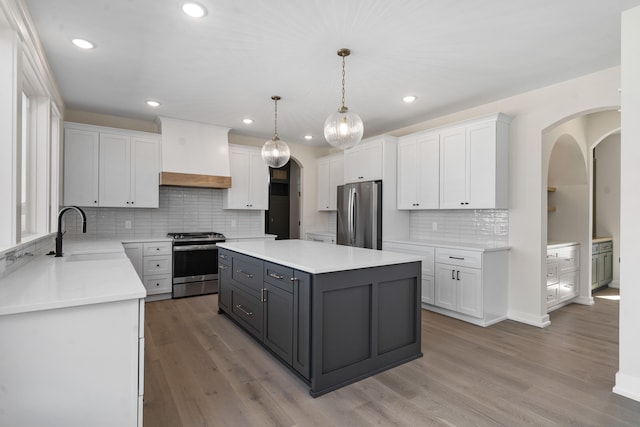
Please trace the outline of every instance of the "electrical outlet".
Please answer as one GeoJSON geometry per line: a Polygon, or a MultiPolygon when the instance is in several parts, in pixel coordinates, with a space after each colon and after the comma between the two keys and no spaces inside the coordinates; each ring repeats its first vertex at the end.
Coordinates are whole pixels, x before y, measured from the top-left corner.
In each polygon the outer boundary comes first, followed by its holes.
{"type": "Polygon", "coordinates": [[[125,223],[125,229],[131,229],[132,225],[132,222],[130,220],[126,220],[125,223]]]}
{"type": "Polygon", "coordinates": [[[436,222],[432,222],[432,229],[433,231],[437,231],[438,229],[438,223],[436,222]]]}
{"type": "Polygon", "coordinates": [[[231,221],[231,227],[236,227],[236,221],[237,220],[233,219],[231,221]]]}

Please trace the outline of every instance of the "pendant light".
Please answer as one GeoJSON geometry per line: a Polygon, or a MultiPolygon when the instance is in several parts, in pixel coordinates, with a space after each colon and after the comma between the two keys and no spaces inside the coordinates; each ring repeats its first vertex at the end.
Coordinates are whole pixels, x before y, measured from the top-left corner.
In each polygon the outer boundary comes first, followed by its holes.
{"type": "Polygon", "coordinates": [[[281,99],[280,96],[275,95],[270,98],[274,101],[275,109],[274,132],[272,139],[265,142],[261,150],[261,154],[263,161],[273,168],[279,168],[285,165],[290,160],[290,150],[286,142],[280,140],[277,131],[277,101],[281,99]]]}
{"type": "Polygon", "coordinates": [[[346,48],[342,48],[337,51],[338,56],[342,57],[342,91],[341,106],[338,111],[332,114],[326,119],[324,127],[324,134],[325,138],[329,144],[337,148],[348,149],[358,144],[362,138],[364,129],[362,120],[357,114],[349,111],[345,104],[345,57],[350,55],[350,50],[346,48]]]}

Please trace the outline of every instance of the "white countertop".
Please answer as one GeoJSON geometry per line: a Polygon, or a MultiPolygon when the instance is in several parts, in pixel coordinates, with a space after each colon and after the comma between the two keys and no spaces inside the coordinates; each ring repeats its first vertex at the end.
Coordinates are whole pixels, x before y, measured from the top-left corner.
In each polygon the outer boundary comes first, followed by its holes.
{"type": "Polygon", "coordinates": [[[574,242],[566,241],[562,242],[558,241],[548,241],[547,248],[548,249],[555,249],[569,246],[578,245],[579,245],[579,242],[574,242]]]}
{"type": "Polygon", "coordinates": [[[374,267],[379,266],[421,261],[421,257],[412,255],[386,251],[382,251],[339,245],[330,245],[320,242],[301,240],[269,240],[265,241],[227,242],[218,244],[219,247],[224,248],[240,253],[314,274],[374,267]]]}
{"type": "Polygon", "coordinates": [[[40,255],[20,269],[0,279],[0,315],[5,315],[44,310],[141,298],[146,297],[146,291],[132,265],[126,256],[120,240],[110,240],[90,241],[63,241],[64,256],[59,258],[45,255],[40,255]]]}
{"type": "Polygon", "coordinates": [[[484,252],[509,250],[510,246],[501,246],[477,243],[465,243],[429,240],[405,240],[401,239],[397,240],[391,239],[385,239],[383,242],[383,247],[385,242],[392,243],[409,244],[434,247],[454,249],[480,251],[484,252]]]}

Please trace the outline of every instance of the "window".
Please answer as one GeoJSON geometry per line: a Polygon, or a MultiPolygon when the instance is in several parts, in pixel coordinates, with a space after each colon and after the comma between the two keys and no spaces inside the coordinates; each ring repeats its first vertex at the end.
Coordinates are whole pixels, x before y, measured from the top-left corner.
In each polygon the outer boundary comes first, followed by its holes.
{"type": "Polygon", "coordinates": [[[21,159],[20,164],[21,178],[20,182],[21,192],[20,208],[21,240],[36,233],[35,220],[35,194],[34,181],[35,169],[33,163],[34,157],[35,136],[32,130],[34,122],[33,111],[30,98],[23,91],[22,96],[22,127],[21,150],[21,159]]]}

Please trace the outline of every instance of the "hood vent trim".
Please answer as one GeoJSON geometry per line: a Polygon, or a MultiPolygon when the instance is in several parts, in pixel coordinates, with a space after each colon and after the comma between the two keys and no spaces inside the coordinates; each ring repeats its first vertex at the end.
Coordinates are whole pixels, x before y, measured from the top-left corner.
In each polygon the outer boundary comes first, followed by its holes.
{"type": "Polygon", "coordinates": [[[160,172],[160,186],[193,187],[223,189],[231,188],[232,180],[230,176],[220,176],[196,174],[192,174],[171,172],[160,172]]]}

